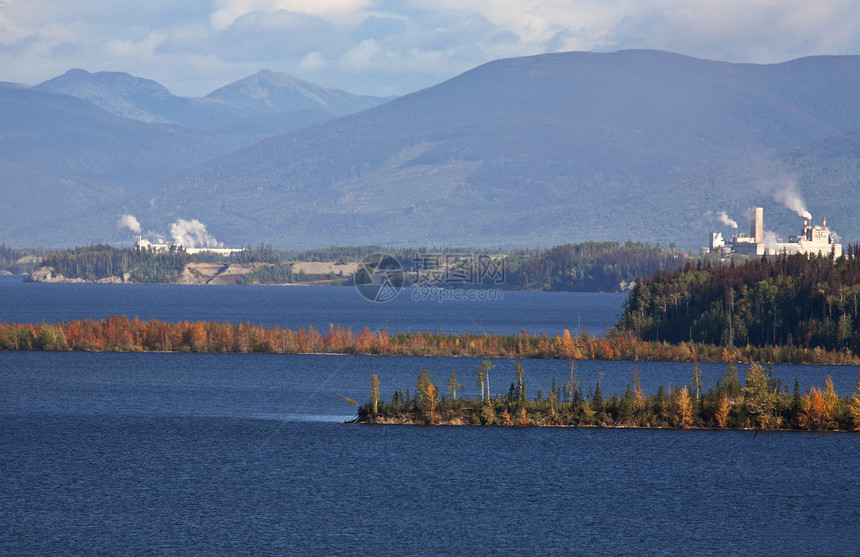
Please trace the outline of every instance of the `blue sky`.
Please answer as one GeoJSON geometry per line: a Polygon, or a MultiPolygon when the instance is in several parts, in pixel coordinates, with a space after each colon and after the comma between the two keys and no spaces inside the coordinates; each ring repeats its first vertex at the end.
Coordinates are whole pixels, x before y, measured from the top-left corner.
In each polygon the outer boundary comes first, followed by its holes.
{"type": "Polygon", "coordinates": [[[127,2],[123,0],[0,0],[0,80],[33,85],[77,67],[92,71],[123,71],[160,82],[177,95],[202,96],[221,86],[264,69],[285,72],[319,84],[334,85],[359,94],[400,95],[431,86],[493,59],[542,53],[578,50],[603,52],[635,48],[660,49],[702,58],[737,62],[772,63],[818,54],[860,54],[860,2],[849,0],[814,2],[807,0],[402,0],[240,0],[127,2]]]}

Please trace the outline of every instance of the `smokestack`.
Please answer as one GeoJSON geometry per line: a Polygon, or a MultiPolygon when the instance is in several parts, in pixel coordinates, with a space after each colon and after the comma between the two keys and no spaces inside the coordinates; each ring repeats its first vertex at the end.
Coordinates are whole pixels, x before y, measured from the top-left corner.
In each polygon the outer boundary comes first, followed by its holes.
{"type": "Polygon", "coordinates": [[[763,225],[763,207],[754,207],[750,225],[750,235],[757,244],[764,240],[763,225]]]}
{"type": "Polygon", "coordinates": [[[822,225],[825,229],[827,228],[826,223],[826,217],[823,217],[823,225],[822,225]]]}

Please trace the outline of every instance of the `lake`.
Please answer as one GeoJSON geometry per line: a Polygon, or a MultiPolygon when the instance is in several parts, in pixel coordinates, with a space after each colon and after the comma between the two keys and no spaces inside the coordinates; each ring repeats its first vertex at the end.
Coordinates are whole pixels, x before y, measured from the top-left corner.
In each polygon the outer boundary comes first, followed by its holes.
{"type": "MultiPolygon", "coordinates": [[[[349,356],[0,352],[0,555],[102,554],[163,555],[264,554],[564,554],[849,555],[858,554],[860,435],[702,431],[374,426],[342,424],[355,414],[340,395],[366,401],[371,373],[379,374],[383,396],[414,386],[418,371],[426,368],[440,384],[456,369],[467,394],[475,394],[476,359],[349,356]]],[[[205,319],[327,329],[330,321],[351,327],[512,333],[573,331],[579,326],[599,333],[611,326],[622,309],[624,295],[505,292],[502,302],[427,302],[401,296],[386,304],[370,304],[349,288],[279,287],[159,287],[108,285],[33,285],[3,277],[0,281],[0,321],[52,321],[117,314],[168,320],[205,319]]],[[[788,384],[819,385],[831,374],[841,395],[851,393],[857,370],[843,367],[774,366],[772,372],[788,384]]],[[[575,371],[586,389],[600,379],[604,394],[622,393],[632,378],[631,362],[577,362],[575,371]]],[[[644,389],[690,382],[690,364],[637,363],[644,389]]],[[[524,360],[529,396],[567,378],[567,361],[524,360]]],[[[513,378],[513,361],[498,359],[490,381],[493,392],[506,392],[513,378]]],[[[702,365],[706,386],[718,380],[723,365],[702,365]]]]}
{"type": "Polygon", "coordinates": [[[392,301],[372,304],[351,287],[274,286],[204,286],[80,284],[46,284],[24,283],[21,277],[0,276],[0,322],[48,322],[90,318],[99,319],[114,315],[179,322],[187,320],[246,322],[268,326],[283,326],[295,329],[310,325],[327,332],[331,323],[358,331],[366,326],[373,330],[451,332],[518,334],[524,329],[529,333],[560,333],[565,329],[575,332],[583,328],[598,335],[614,324],[621,315],[626,294],[610,294],[557,292],[550,293],[510,291],[499,292],[500,299],[489,301],[453,301],[425,295],[417,289],[405,289],[392,301]]]}

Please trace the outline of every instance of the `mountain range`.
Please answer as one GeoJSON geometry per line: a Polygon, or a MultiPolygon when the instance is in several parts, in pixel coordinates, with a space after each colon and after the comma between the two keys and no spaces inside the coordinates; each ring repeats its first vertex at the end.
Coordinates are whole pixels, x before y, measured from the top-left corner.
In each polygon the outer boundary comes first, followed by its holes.
{"type": "Polygon", "coordinates": [[[6,202],[0,205],[0,239],[20,245],[66,245],[115,240],[117,229],[91,229],[94,234],[85,236],[71,231],[90,227],[89,211],[96,207],[109,212],[126,204],[128,199],[180,172],[273,135],[304,128],[382,103],[389,99],[353,95],[335,88],[320,87],[285,74],[263,71],[217,90],[202,98],[185,98],[174,95],[157,82],[118,72],[92,72],[76,69],[33,87],[0,82],[0,190],[6,202]],[[51,219],[75,221],[55,234],[38,232],[51,219]]]}
{"type": "Polygon", "coordinates": [[[346,115],[376,106],[389,99],[353,95],[339,89],[319,86],[282,73],[265,70],[220,88],[201,98],[189,98],[176,96],[159,83],[120,72],[103,72],[91,73],[78,68],[33,87],[33,91],[73,96],[91,103],[115,115],[144,122],[172,124],[187,126],[205,126],[233,120],[312,110],[326,112],[330,117],[346,115]]]}
{"type": "Polygon", "coordinates": [[[175,219],[200,219],[221,242],[233,245],[267,242],[279,247],[373,244],[385,245],[530,247],[588,240],[642,240],[693,248],[706,243],[710,230],[732,232],[716,219],[723,210],[745,228],[748,207],[765,206],[765,226],[783,236],[796,233],[798,205],[827,220],[846,241],[860,236],[860,218],[852,208],[860,189],[860,56],[811,57],[773,65],[736,64],[704,60],[658,51],[624,51],[613,53],[560,53],[494,61],[427,89],[391,100],[362,97],[306,84],[288,76],[262,72],[196,100],[175,97],[157,83],[121,74],[89,74],[73,71],[31,89],[0,85],[0,162],[14,171],[0,176],[0,191],[14,202],[0,213],[0,238],[15,244],[67,245],[129,239],[115,224],[121,214],[134,213],[147,230],[164,231],[175,219]],[[263,126],[277,116],[293,119],[291,129],[275,130],[263,126]],[[37,192],[35,204],[27,205],[30,190],[37,192]]]}

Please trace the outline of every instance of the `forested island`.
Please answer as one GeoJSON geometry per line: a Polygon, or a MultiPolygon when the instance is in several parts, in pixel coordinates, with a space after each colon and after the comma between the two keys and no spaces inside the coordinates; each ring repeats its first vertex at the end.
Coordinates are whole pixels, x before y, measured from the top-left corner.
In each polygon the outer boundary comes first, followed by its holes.
{"type": "Polygon", "coordinates": [[[623,396],[603,397],[599,380],[585,395],[572,366],[567,380],[559,385],[553,376],[551,391],[544,396],[539,390],[534,398],[527,398],[523,365],[514,362],[514,378],[506,396],[490,396],[489,379],[495,372],[493,363],[486,360],[480,363],[476,371],[477,384],[481,390],[479,398],[462,397],[457,394],[463,387],[455,370],[451,375],[444,396],[426,369],[420,372],[413,393],[397,390],[387,402],[381,396],[378,375],[371,375],[369,402],[359,407],[355,422],[365,424],[536,426],[581,427],[747,429],[829,431],[860,431],[860,375],[853,396],[839,398],[828,375],[823,388],[816,385],[802,394],[796,380],[792,394],[760,364],[749,365],[742,383],[733,364],[728,364],[723,376],[714,387],[703,391],[698,365],[693,366],[690,385],[659,387],[656,394],[647,394],[641,389],[639,372],[634,368],[632,380],[623,396]]]}

